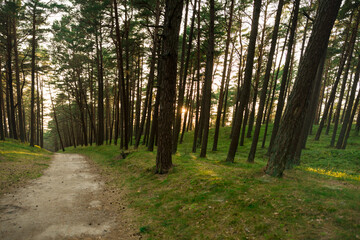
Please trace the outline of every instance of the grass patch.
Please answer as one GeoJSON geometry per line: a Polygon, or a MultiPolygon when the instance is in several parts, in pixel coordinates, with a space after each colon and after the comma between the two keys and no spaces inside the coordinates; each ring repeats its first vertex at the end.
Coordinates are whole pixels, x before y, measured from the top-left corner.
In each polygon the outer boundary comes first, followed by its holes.
{"type": "MultiPolygon", "coordinates": [[[[108,173],[115,177],[112,183],[128,191],[127,198],[130,206],[140,212],[137,221],[139,230],[145,239],[360,239],[360,181],[346,176],[359,176],[360,137],[351,137],[347,150],[339,150],[328,147],[329,137],[323,135],[320,142],[313,141],[311,136],[301,158],[302,165],[286,172],[284,177],[280,179],[264,175],[262,170],[268,160],[264,157],[266,150],[259,145],[254,165],[245,162],[251,145],[250,139],[246,139],[245,145],[239,148],[234,164],[224,163],[230,141],[230,128],[222,128],[217,152],[208,151],[207,158],[199,158],[199,153],[191,153],[193,133],[186,133],[183,144],[179,145],[178,153],[173,156],[174,167],[168,175],[154,175],[156,152],[149,152],[143,147],[132,151],[125,160],[117,158],[120,152],[119,147],[114,145],[68,148],[67,152],[74,152],[87,155],[108,173]],[[307,171],[308,168],[345,173],[342,177],[323,174],[319,171],[307,171]]],[[[210,138],[208,150],[213,145],[210,138]]],[[[209,136],[213,136],[212,129],[209,136]]]]}
{"type": "Polygon", "coordinates": [[[50,162],[51,153],[50,152],[39,147],[31,147],[27,144],[22,143],[19,141],[11,139],[7,139],[6,141],[0,141],[0,195],[9,192],[12,188],[21,186],[23,184],[28,180],[37,178],[41,176],[44,169],[48,167],[50,162]]]}

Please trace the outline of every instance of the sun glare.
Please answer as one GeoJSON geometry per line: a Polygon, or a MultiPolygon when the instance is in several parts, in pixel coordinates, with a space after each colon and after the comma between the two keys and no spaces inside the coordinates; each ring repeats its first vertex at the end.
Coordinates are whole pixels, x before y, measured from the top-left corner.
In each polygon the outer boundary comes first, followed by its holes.
{"type": "Polygon", "coordinates": [[[185,107],[182,107],[182,113],[185,114],[187,110],[185,107]]]}

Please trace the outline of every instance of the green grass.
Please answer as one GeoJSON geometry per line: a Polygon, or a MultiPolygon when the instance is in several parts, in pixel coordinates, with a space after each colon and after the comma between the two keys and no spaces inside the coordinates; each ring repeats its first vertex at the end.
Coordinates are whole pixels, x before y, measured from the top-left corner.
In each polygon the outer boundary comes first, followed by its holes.
{"type": "Polygon", "coordinates": [[[28,143],[24,144],[19,141],[11,139],[7,139],[6,141],[0,141],[0,196],[5,193],[9,192],[12,188],[21,186],[23,184],[28,180],[37,178],[41,176],[44,169],[49,166],[51,153],[50,152],[39,147],[30,147],[28,143]]]}
{"type": "MultiPolygon", "coordinates": [[[[149,152],[143,147],[131,153],[126,159],[118,159],[119,151],[118,146],[110,145],[88,147],[68,148],[66,152],[75,152],[87,155],[99,165],[112,180],[108,183],[126,189],[128,204],[139,213],[136,220],[139,231],[145,239],[356,239],[360,238],[360,181],[356,180],[360,173],[360,137],[350,137],[347,150],[339,150],[327,147],[330,141],[329,136],[322,136],[320,142],[314,142],[311,135],[301,158],[302,165],[286,172],[282,179],[265,176],[262,170],[265,166],[267,160],[264,156],[266,149],[262,149],[260,144],[254,164],[245,163],[251,142],[247,138],[244,146],[239,148],[234,164],[224,163],[230,141],[230,128],[222,128],[217,152],[208,151],[207,158],[199,158],[199,153],[191,154],[192,133],[185,134],[184,144],[179,145],[178,152],[173,158],[175,166],[168,175],[154,175],[156,152],[149,152]]],[[[212,147],[211,137],[208,149],[212,147]]],[[[209,136],[213,136],[212,129],[209,136]]]]}

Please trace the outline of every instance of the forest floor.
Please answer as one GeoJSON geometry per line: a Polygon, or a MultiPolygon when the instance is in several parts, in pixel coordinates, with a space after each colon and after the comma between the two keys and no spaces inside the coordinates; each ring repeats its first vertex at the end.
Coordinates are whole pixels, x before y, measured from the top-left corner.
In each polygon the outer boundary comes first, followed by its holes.
{"type": "MultiPolygon", "coordinates": [[[[173,156],[174,167],[168,175],[154,175],[156,152],[148,152],[143,145],[137,150],[130,149],[128,157],[121,159],[119,146],[110,145],[67,148],[65,152],[77,154],[55,154],[52,159],[50,153],[37,147],[32,148],[13,140],[0,142],[0,239],[179,239],[360,239],[360,137],[351,136],[346,151],[329,147],[330,136],[323,135],[320,141],[313,141],[313,135],[309,137],[307,148],[303,152],[300,166],[286,172],[282,179],[269,177],[262,172],[267,160],[265,156],[266,148],[259,147],[254,164],[245,163],[250,145],[250,139],[246,139],[244,146],[239,147],[234,164],[224,163],[229,145],[230,128],[222,128],[217,152],[208,151],[207,158],[199,158],[197,153],[192,153],[191,149],[193,136],[191,132],[186,134],[183,143],[179,145],[178,152],[173,156]]],[[[212,143],[210,139],[208,149],[211,149],[212,143]]]]}
{"type": "MultiPolygon", "coordinates": [[[[105,185],[96,168],[83,156],[75,154],[55,154],[48,168],[44,171],[44,175],[30,182],[26,185],[3,195],[0,200],[0,239],[12,240],[27,239],[120,239],[140,239],[129,219],[133,219],[131,210],[120,204],[125,192],[113,189],[105,185]]],[[[32,172],[31,168],[27,171],[32,172]]]]}
{"type": "MultiPolygon", "coordinates": [[[[143,145],[137,150],[131,149],[126,159],[119,158],[119,146],[110,145],[69,148],[65,151],[85,154],[96,163],[109,185],[127,192],[123,200],[131,209],[137,212],[135,222],[138,230],[145,239],[360,239],[360,137],[350,137],[346,151],[329,147],[330,136],[322,136],[320,141],[313,141],[313,135],[309,137],[307,148],[303,153],[300,166],[285,172],[284,177],[280,179],[267,176],[262,171],[268,159],[264,156],[266,150],[259,146],[254,165],[245,162],[251,144],[250,139],[246,139],[245,146],[239,148],[234,164],[225,163],[229,142],[230,128],[222,128],[217,152],[208,151],[207,158],[199,158],[197,153],[191,153],[192,133],[186,134],[183,143],[179,145],[178,151],[173,158],[175,166],[168,175],[154,175],[156,152],[148,152],[143,145]]],[[[212,142],[210,137],[208,149],[211,149],[212,142]]],[[[212,129],[209,136],[213,135],[212,129]]]]}
{"type": "Polygon", "coordinates": [[[0,196],[6,193],[9,193],[23,186],[29,181],[36,178],[40,177],[45,169],[49,167],[51,156],[51,152],[40,148],[40,146],[30,147],[28,143],[21,143],[20,141],[11,139],[6,139],[6,141],[0,141],[0,196]]]}

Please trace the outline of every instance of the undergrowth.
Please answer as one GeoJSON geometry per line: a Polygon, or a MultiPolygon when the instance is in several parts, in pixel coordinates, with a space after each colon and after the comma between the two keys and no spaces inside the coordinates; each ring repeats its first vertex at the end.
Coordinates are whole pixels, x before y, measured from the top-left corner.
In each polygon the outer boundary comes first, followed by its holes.
{"type": "MultiPolygon", "coordinates": [[[[114,181],[110,183],[127,189],[129,205],[140,212],[137,220],[139,231],[145,239],[360,239],[360,182],[357,178],[360,174],[360,137],[351,137],[346,151],[328,147],[330,140],[329,136],[324,136],[317,142],[310,136],[306,148],[303,152],[300,166],[286,172],[283,178],[273,178],[263,174],[263,169],[266,164],[266,148],[262,149],[260,142],[254,164],[247,163],[246,159],[251,144],[250,139],[246,139],[245,146],[239,147],[235,162],[231,164],[224,162],[230,141],[230,128],[222,128],[217,152],[208,151],[207,158],[199,158],[199,153],[191,153],[192,132],[186,134],[183,143],[179,145],[178,151],[173,157],[174,167],[168,175],[154,175],[156,152],[148,152],[143,145],[137,150],[131,149],[127,159],[118,158],[120,151],[118,146],[111,145],[71,148],[66,149],[67,152],[74,152],[86,155],[113,176],[114,181]]],[[[212,143],[210,139],[208,149],[211,149],[212,143]]],[[[212,129],[209,136],[213,135],[212,129]]]]}

